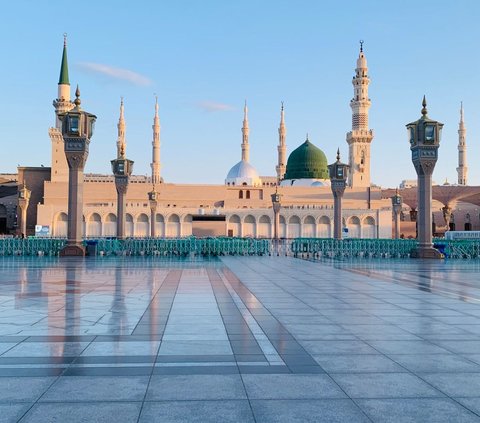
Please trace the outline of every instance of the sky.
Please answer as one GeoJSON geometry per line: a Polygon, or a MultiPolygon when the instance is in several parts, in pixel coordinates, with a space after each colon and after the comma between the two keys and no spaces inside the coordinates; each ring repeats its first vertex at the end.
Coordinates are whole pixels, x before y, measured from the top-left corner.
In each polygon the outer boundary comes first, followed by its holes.
{"type": "Polygon", "coordinates": [[[96,130],[91,142],[85,172],[110,173],[110,160],[115,157],[120,98],[124,96],[128,158],[134,160],[135,174],[150,174],[152,127],[156,94],[160,107],[162,176],[166,182],[222,184],[229,169],[241,159],[241,130],[245,98],[249,108],[250,140],[250,161],[261,175],[275,175],[281,100],[285,105],[288,155],[309,136],[309,140],[324,151],[331,164],[339,147],[343,161],[348,162],[347,132],[351,129],[352,78],[362,38],[370,75],[370,126],[376,134],[371,145],[371,181],[385,187],[396,187],[403,179],[415,179],[405,124],[420,118],[422,96],[426,94],[430,118],[445,123],[434,179],[437,183],[456,182],[458,130],[460,101],[464,103],[470,185],[480,185],[480,100],[478,80],[480,57],[478,53],[480,2],[474,0],[374,1],[262,0],[90,1],[79,2],[19,0],[2,4],[0,87],[0,173],[16,172],[16,166],[50,166],[50,141],[47,129],[55,124],[52,102],[56,97],[64,34],[68,33],[68,59],[72,94],[79,83],[83,109],[97,115],[96,130]]]}

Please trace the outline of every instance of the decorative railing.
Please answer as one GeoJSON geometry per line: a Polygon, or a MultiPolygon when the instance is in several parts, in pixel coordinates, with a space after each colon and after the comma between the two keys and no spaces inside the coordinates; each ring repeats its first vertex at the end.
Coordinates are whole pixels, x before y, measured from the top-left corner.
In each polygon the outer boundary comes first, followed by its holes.
{"type": "MultiPolygon", "coordinates": [[[[276,255],[300,257],[335,258],[406,258],[410,256],[411,250],[417,246],[417,241],[413,239],[351,239],[339,240],[328,238],[301,238],[282,240],[222,237],[214,238],[202,238],[189,237],[185,238],[133,238],[122,240],[111,238],[88,239],[84,241],[88,255],[105,256],[125,256],[129,255],[138,256],[209,256],[232,255],[276,255]]],[[[66,239],[52,238],[5,238],[0,240],[0,256],[12,256],[16,255],[27,256],[57,256],[66,243],[66,239]]],[[[447,258],[462,259],[480,259],[480,240],[456,240],[434,239],[434,246],[442,252],[447,258]]]]}

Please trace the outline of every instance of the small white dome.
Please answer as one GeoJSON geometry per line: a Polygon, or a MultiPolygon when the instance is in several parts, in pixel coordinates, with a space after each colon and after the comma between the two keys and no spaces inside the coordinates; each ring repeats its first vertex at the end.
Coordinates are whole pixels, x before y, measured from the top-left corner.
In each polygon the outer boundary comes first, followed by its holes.
{"type": "Polygon", "coordinates": [[[246,184],[251,186],[260,185],[261,183],[258,173],[254,167],[251,164],[244,160],[242,160],[232,167],[228,173],[225,182],[228,185],[242,185],[246,184]]]}

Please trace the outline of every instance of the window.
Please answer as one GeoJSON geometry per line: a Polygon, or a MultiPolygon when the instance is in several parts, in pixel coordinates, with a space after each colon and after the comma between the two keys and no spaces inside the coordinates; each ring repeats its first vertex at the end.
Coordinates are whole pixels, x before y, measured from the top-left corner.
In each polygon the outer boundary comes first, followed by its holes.
{"type": "Polygon", "coordinates": [[[243,190],[240,190],[239,193],[239,199],[243,199],[243,190]]]}
{"type": "Polygon", "coordinates": [[[250,199],[250,190],[247,190],[246,193],[246,199],[250,199]]]}

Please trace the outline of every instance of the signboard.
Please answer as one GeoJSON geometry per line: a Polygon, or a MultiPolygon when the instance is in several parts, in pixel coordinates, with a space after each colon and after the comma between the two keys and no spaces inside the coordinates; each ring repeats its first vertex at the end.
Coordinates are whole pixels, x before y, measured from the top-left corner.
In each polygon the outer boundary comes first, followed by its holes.
{"type": "Polygon", "coordinates": [[[49,237],[50,235],[50,227],[46,225],[35,225],[35,236],[38,237],[49,237]]]}

